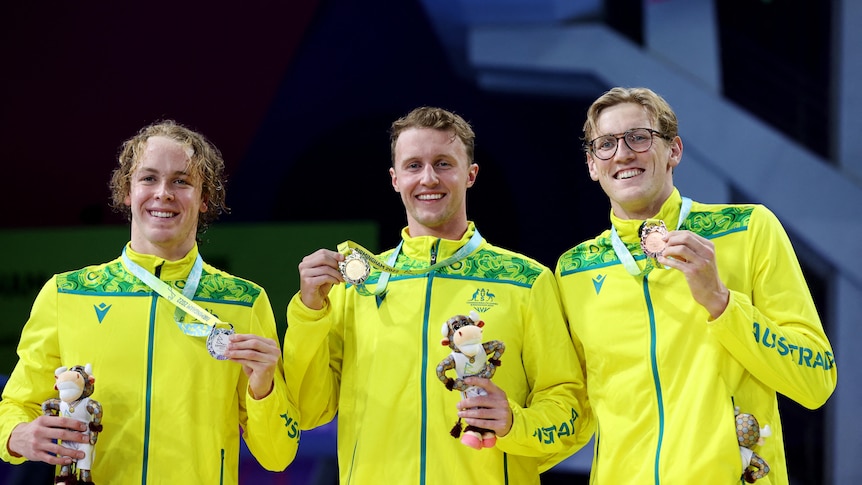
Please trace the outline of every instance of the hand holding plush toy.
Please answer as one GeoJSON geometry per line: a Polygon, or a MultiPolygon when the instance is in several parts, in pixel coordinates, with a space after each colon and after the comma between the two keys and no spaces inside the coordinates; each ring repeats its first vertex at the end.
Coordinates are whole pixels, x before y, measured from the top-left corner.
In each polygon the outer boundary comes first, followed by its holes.
{"type": "Polygon", "coordinates": [[[84,366],[77,365],[68,370],[65,366],[56,369],[55,374],[56,383],[54,388],[59,391],[60,399],[55,398],[46,400],[42,405],[43,414],[74,418],[88,425],[89,442],[85,443],[73,442],[64,442],[63,445],[69,448],[84,451],[85,457],[70,465],[62,465],[59,475],[55,478],[55,483],[78,484],[92,484],[91,469],[95,453],[94,446],[102,429],[101,421],[102,417],[102,408],[99,402],[90,398],[94,390],[94,384],[95,378],[92,374],[91,363],[84,366]],[[81,477],[75,477],[79,472],[81,477]],[[73,471],[73,465],[77,471],[73,471]]]}
{"type": "MultiPolygon", "coordinates": [[[[484,324],[476,313],[471,311],[469,316],[459,315],[450,318],[443,326],[441,330],[443,337],[441,344],[450,347],[452,351],[437,367],[437,374],[448,390],[458,389],[464,397],[487,395],[486,391],[479,387],[466,385],[463,380],[466,377],[475,376],[490,379],[501,364],[499,360],[506,347],[502,342],[495,340],[482,343],[482,328],[484,324]],[[446,371],[455,369],[457,378],[453,379],[447,376],[446,371]]],[[[496,444],[496,436],[492,430],[468,425],[461,440],[462,443],[475,449],[489,448],[496,444]]],[[[450,433],[457,439],[461,434],[461,421],[460,417],[450,433]]]]}
{"type": "Polygon", "coordinates": [[[739,408],[735,407],[737,435],[741,453],[743,470],[742,477],[748,483],[753,483],[758,479],[762,478],[768,474],[770,468],[764,459],[752,450],[755,445],[762,446],[765,438],[771,436],[771,428],[767,425],[761,428],[757,420],[753,415],[739,412],[739,408]]]}

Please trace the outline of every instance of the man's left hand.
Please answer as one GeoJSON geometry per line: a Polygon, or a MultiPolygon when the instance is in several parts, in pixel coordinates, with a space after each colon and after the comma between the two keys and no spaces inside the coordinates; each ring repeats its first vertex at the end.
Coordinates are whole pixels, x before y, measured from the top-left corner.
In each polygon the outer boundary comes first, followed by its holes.
{"type": "Polygon", "coordinates": [[[513,418],[506,393],[489,379],[474,377],[467,377],[463,380],[467,385],[480,387],[486,391],[488,395],[465,398],[458,403],[458,415],[469,425],[493,430],[498,437],[503,437],[511,430],[513,418]]]}
{"type": "Polygon", "coordinates": [[[271,339],[252,334],[232,334],[230,338],[230,343],[226,354],[229,359],[242,365],[244,371],[248,378],[249,390],[254,399],[261,399],[269,395],[273,388],[275,371],[281,354],[281,350],[278,343],[271,339]]]}

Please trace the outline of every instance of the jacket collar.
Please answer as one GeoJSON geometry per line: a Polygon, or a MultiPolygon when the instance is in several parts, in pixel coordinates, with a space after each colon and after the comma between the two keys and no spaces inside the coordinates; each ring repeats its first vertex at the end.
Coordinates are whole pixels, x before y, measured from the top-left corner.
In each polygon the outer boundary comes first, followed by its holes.
{"type": "Polygon", "coordinates": [[[149,272],[155,274],[156,268],[161,267],[159,274],[159,278],[163,280],[177,280],[186,279],[198,255],[198,248],[197,243],[181,260],[172,261],[150,254],[146,254],[135,252],[131,247],[131,243],[127,243],[126,248],[126,253],[129,258],[149,272]]]}
{"type": "MultiPolygon", "coordinates": [[[[433,250],[436,248],[437,254],[436,260],[439,262],[453,255],[462,247],[467,244],[475,231],[475,224],[469,220],[467,229],[460,239],[456,240],[444,239],[432,236],[426,236],[410,237],[407,227],[402,229],[401,234],[403,241],[401,252],[405,255],[414,260],[429,261],[433,250]]],[[[482,244],[486,243],[483,238],[482,244]]]]}
{"type": "MultiPolygon", "coordinates": [[[[663,204],[658,214],[651,219],[662,219],[669,230],[675,230],[679,217],[682,200],[681,196],[677,188],[674,188],[673,192],[663,204]]],[[[616,228],[617,232],[622,240],[628,242],[639,241],[639,230],[644,220],[632,219],[622,219],[614,215],[612,209],[610,216],[612,225],[616,228]]]]}

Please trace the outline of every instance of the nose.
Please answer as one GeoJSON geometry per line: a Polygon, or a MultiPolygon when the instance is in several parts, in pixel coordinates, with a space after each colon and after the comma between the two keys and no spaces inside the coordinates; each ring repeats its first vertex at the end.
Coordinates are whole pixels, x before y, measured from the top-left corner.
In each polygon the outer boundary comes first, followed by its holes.
{"type": "Polygon", "coordinates": [[[617,138],[617,148],[613,158],[617,158],[628,159],[634,156],[636,156],[636,152],[630,148],[628,144],[623,136],[617,138]]]}
{"type": "Polygon", "coordinates": [[[165,182],[158,185],[155,195],[156,199],[163,200],[173,200],[174,196],[173,195],[172,189],[169,182],[165,182]]]}
{"type": "Polygon", "coordinates": [[[423,185],[428,186],[435,186],[438,182],[438,178],[435,170],[433,165],[427,163],[423,169],[421,181],[423,185]]]}

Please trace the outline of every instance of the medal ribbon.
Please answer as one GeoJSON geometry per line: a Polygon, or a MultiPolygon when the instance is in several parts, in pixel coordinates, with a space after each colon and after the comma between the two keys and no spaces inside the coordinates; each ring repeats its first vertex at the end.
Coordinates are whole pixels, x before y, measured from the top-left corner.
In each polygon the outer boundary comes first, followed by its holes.
{"type": "MultiPolygon", "coordinates": [[[[618,235],[616,228],[612,223],[611,232],[611,240],[613,248],[620,261],[628,272],[632,275],[637,277],[647,275],[656,267],[651,258],[646,258],[645,268],[641,270],[631,253],[618,235]]],[[[674,229],[678,230],[682,223],[691,211],[692,199],[683,196],[678,221],[674,229]]]]}
{"type": "Polygon", "coordinates": [[[481,243],[482,237],[477,229],[474,229],[474,233],[465,245],[460,248],[451,256],[444,260],[424,268],[400,269],[393,266],[402,247],[404,240],[400,241],[386,262],[381,261],[368,250],[355,242],[348,240],[338,245],[337,251],[348,256],[351,252],[355,252],[367,260],[369,265],[381,271],[381,275],[373,293],[366,289],[364,284],[354,285],[357,291],[364,296],[376,296],[384,293],[391,274],[402,275],[421,275],[426,274],[438,268],[448,266],[462,259],[477,249],[481,243]]]}
{"type": "Polygon", "coordinates": [[[187,279],[186,286],[181,293],[149,272],[129,258],[124,247],[122,254],[123,262],[132,273],[169,302],[176,306],[175,317],[176,323],[184,334],[192,336],[208,336],[214,327],[220,324],[228,325],[192,301],[201,277],[202,269],[202,259],[199,253],[187,279]],[[202,323],[183,323],[181,320],[183,313],[187,313],[202,323]]]}

